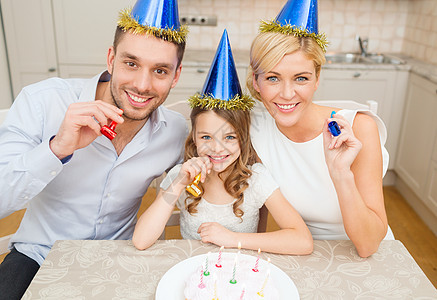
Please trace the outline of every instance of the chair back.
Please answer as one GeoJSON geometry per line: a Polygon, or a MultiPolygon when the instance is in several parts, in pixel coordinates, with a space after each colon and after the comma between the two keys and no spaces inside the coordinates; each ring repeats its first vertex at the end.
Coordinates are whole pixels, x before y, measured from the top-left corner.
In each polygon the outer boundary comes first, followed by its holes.
{"type": "Polygon", "coordinates": [[[313,103],[324,106],[328,106],[340,108],[345,109],[365,109],[377,114],[378,107],[378,103],[377,102],[373,100],[369,100],[364,104],[365,103],[361,103],[351,100],[323,100],[319,101],[313,101],[313,103]]]}
{"type": "Polygon", "coordinates": [[[168,226],[176,226],[180,225],[180,211],[178,210],[174,210],[171,215],[168,221],[167,222],[165,227],[162,233],[158,239],[160,240],[164,240],[165,239],[165,235],[166,229],[168,226]]]}
{"type": "Polygon", "coordinates": [[[6,118],[7,114],[9,111],[9,109],[0,109],[0,125],[2,125],[2,124],[6,118]]]}

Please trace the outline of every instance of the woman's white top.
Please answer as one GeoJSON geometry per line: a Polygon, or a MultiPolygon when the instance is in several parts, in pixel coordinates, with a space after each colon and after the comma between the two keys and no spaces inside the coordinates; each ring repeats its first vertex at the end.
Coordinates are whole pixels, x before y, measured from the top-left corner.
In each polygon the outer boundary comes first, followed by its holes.
{"type": "MultiPolygon", "coordinates": [[[[257,232],[259,217],[259,210],[274,191],[279,187],[264,165],[257,163],[250,167],[252,171],[252,176],[247,180],[249,185],[244,192],[244,201],[239,207],[244,213],[242,220],[233,213],[233,204],[236,200],[227,204],[212,204],[202,197],[196,208],[198,212],[192,215],[185,209],[185,199],[189,196],[184,189],[178,199],[176,205],[181,210],[180,221],[181,234],[184,239],[195,239],[200,240],[200,235],[196,232],[201,224],[207,222],[216,222],[228,229],[235,232],[243,232],[250,233],[257,232]]],[[[166,190],[178,175],[182,165],[178,165],[171,169],[161,184],[161,189],[166,190]]],[[[193,200],[189,199],[188,203],[193,200]]],[[[220,197],[220,195],[215,196],[220,197]]]]}
{"type": "MultiPolygon", "coordinates": [[[[258,155],[280,187],[281,191],[286,198],[301,215],[311,232],[314,239],[336,239],[341,240],[348,239],[344,227],[337,195],[325,161],[323,145],[323,133],[312,140],[301,143],[293,142],[280,132],[276,125],[275,121],[267,111],[253,113],[252,117],[251,134],[252,142],[258,155]]],[[[369,111],[362,111],[373,117],[378,126],[383,156],[383,169],[385,175],[388,165],[388,153],[384,146],[386,139],[386,129],[381,119],[369,111]]],[[[336,113],[342,115],[352,125],[358,111],[344,109],[336,113]]]]}

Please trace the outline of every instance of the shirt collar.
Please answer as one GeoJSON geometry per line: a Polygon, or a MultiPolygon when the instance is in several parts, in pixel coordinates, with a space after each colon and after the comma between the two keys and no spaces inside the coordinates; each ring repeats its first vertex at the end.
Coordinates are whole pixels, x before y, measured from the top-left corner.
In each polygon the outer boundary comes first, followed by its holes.
{"type": "Polygon", "coordinates": [[[87,81],[86,82],[79,96],[79,102],[86,102],[90,101],[95,100],[96,95],[97,85],[100,82],[106,82],[110,80],[110,74],[105,70],[95,76],[87,81]]]}

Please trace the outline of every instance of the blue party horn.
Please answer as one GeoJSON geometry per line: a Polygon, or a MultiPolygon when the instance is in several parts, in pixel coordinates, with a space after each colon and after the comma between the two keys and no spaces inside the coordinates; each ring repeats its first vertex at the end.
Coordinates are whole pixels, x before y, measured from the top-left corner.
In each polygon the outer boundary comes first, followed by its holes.
{"type": "MultiPolygon", "coordinates": [[[[328,127],[331,133],[334,137],[340,135],[341,133],[341,131],[336,121],[331,121],[328,125],[328,127]]],[[[335,111],[332,111],[331,115],[331,119],[335,113],[335,111]]]]}

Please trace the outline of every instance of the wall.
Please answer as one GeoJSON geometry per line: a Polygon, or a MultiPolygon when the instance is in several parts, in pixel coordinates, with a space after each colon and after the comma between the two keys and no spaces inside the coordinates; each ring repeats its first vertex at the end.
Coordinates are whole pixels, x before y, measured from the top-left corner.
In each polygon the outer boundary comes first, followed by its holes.
{"type": "Polygon", "coordinates": [[[410,12],[408,16],[404,42],[403,52],[408,55],[412,56],[430,63],[437,64],[437,0],[411,0],[409,10],[410,12]]]}
{"type": "MultiPolygon", "coordinates": [[[[330,45],[327,51],[359,51],[358,44],[355,38],[357,34],[369,38],[369,51],[376,52],[404,53],[422,60],[437,64],[437,0],[319,0],[319,30],[327,35],[330,45]]],[[[224,28],[228,29],[231,44],[234,49],[246,50],[250,48],[251,41],[258,31],[259,19],[270,20],[276,16],[284,4],[286,0],[179,0],[179,6],[180,14],[212,14],[218,17],[217,27],[207,27],[191,26],[187,49],[215,49],[217,45],[224,28]]]]}
{"type": "MultiPolygon", "coordinates": [[[[358,44],[354,37],[358,34],[364,37],[369,37],[369,51],[400,52],[402,48],[402,43],[404,36],[408,13],[409,3],[417,0],[319,0],[319,30],[327,35],[330,45],[327,51],[358,51],[358,44]]],[[[220,38],[223,29],[227,28],[230,36],[232,47],[236,49],[249,49],[253,37],[258,33],[259,19],[270,20],[277,15],[284,4],[286,0],[179,0],[180,14],[213,14],[218,16],[218,27],[190,27],[190,35],[188,43],[188,48],[201,49],[214,49],[220,38]]]]}

